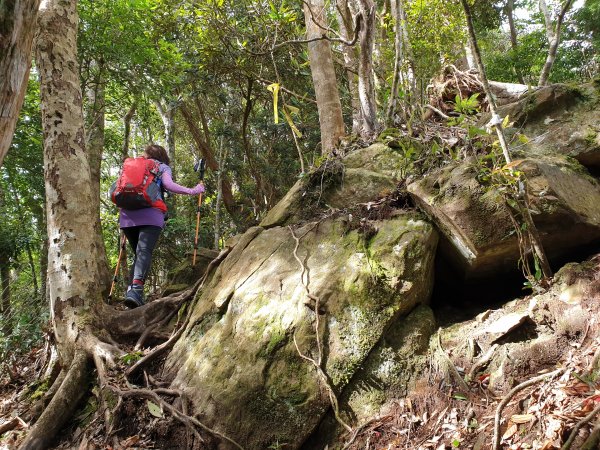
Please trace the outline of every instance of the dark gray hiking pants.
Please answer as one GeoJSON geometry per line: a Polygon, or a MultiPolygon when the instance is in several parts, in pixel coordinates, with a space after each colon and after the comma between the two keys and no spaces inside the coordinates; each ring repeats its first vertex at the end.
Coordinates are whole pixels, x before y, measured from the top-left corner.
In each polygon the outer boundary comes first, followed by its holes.
{"type": "Polygon", "coordinates": [[[134,279],[144,282],[151,266],[152,253],[159,238],[162,228],[157,226],[149,226],[142,226],[128,227],[122,229],[129,243],[131,248],[134,252],[134,260],[130,272],[129,284],[131,285],[134,279]]]}

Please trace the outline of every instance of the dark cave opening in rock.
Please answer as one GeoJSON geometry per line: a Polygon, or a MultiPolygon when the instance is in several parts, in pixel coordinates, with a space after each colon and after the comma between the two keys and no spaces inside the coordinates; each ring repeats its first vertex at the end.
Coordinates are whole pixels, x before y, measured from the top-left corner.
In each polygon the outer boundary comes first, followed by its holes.
{"type": "MultiPolygon", "coordinates": [[[[532,294],[532,289],[527,286],[527,280],[516,264],[513,268],[496,272],[493,275],[477,279],[465,279],[463,275],[450,260],[441,252],[437,253],[435,265],[435,280],[430,305],[434,312],[438,326],[446,326],[454,323],[473,319],[479,314],[490,309],[496,309],[515,299],[525,297],[532,294]]],[[[582,262],[600,251],[600,241],[574,249],[562,255],[551,258],[551,264],[554,274],[566,264],[572,262],[582,262]]]]}

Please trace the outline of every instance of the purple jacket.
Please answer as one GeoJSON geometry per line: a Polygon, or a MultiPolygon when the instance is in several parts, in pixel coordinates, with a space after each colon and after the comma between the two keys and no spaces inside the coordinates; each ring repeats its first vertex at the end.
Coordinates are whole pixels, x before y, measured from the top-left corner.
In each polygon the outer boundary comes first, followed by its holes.
{"type": "MultiPolygon", "coordinates": [[[[144,226],[148,225],[157,226],[163,228],[165,223],[164,214],[159,210],[155,208],[144,208],[135,210],[120,209],[120,215],[119,220],[120,228],[125,228],[137,226],[144,226]]],[[[192,195],[197,195],[204,191],[204,187],[199,185],[193,188],[188,188],[175,183],[172,179],[172,175],[171,168],[167,165],[161,162],[160,167],[160,177],[163,189],[175,194],[192,195]]]]}

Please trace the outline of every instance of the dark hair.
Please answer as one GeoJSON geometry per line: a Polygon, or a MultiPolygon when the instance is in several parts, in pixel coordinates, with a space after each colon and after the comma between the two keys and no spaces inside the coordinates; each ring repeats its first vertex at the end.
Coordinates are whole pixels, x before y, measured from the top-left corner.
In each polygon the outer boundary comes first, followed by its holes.
{"type": "Polygon", "coordinates": [[[168,165],[170,164],[170,160],[166,151],[164,147],[156,144],[149,144],[145,149],[145,153],[149,158],[157,160],[168,165]]]}

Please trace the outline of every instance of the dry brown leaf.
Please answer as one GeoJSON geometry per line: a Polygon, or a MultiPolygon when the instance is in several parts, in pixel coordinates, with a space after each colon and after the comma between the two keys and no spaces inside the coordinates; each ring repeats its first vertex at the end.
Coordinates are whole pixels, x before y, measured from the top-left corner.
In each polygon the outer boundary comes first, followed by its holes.
{"type": "Polygon", "coordinates": [[[506,440],[511,438],[518,430],[518,428],[516,424],[512,424],[506,431],[503,435],[502,438],[502,440],[506,440]]]}
{"type": "Polygon", "coordinates": [[[579,395],[587,393],[591,390],[588,384],[582,382],[578,382],[570,386],[567,386],[561,389],[567,394],[570,395],[579,395]]]}
{"type": "Polygon", "coordinates": [[[531,414],[523,414],[521,415],[512,415],[510,419],[510,421],[514,423],[515,424],[522,424],[530,422],[534,420],[535,416],[531,414]]]}

